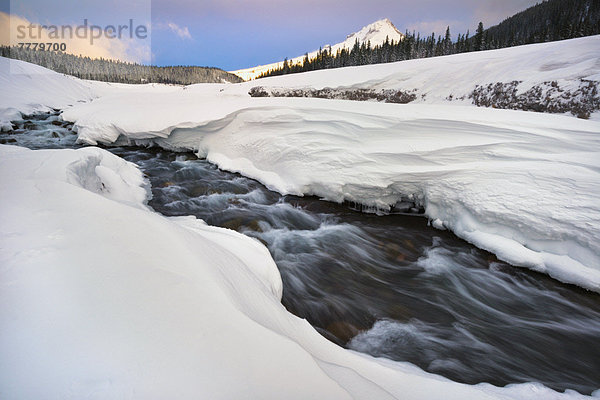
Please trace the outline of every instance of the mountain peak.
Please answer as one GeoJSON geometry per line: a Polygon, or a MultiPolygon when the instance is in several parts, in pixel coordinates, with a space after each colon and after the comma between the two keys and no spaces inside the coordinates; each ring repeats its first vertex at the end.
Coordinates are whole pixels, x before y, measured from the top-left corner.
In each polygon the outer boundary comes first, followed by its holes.
{"type": "Polygon", "coordinates": [[[387,18],[383,18],[383,19],[378,20],[366,26],[367,27],[376,27],[374,28],[386,27],[390,28],[399,32],[391,21],[387,18]]]}
{"type": "Polygon", "coordinates": [[[364,27],[359,31],[351,34],[347,36],[345,43],[349,41],[353,42],[358,39],[359,43],[370,41],[372,45],[384,43],[386,37],[388,37],[390,41],[400,41],[404,36],[393,24],[387,17],[376,21],[364,27]]]}
{"type": "MultiPolygon", "coordinates": [[[[403,40],[404,36],[393,24],[389,19],[384,18],[365,26],[357,32],[348,35],[343,42],[332,45],[324,45],[321,49],[327,49],[333,54],[342,49],[351,49],[357,40],[359,44],[370,42],[372,47],[383,44],[386,40],[397,42],[403,40]]],[[[280,62],[243,69],[231,72],[246,80],[250,80],[271,69],[280,68],[284,62],[280,62]]],[[[288,60],[293,64],[302,63],[305,56],[304,55],[288,60]]],[[[306,54],[311,58],[316,57],[318,50],[306,54]]]]}

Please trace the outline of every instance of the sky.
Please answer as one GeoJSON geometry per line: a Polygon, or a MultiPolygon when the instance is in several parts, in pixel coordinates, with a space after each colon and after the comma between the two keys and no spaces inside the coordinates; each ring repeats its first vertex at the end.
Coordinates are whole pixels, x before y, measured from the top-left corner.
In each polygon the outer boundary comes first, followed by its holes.
{"type": "Polygon", "coordinates": [[[74,53],[122,59],[159,65],[189,65],[214,66],[229,70],[239,69],[295,57],[319,48],[323,45],[341,42],[346,36],[375,21],[384,18],[389,18],[401,32],[415,30],[423,35],[442,34],[449,25],[454,39],[458,33],[474,32],[480,20],[487,27],[496,24],[508,17],[537,3],[540,0],[456,0],[452,1],[430,0],[348,0],[344,1],[320,0],[298,0],[294,1],[272,0],[101,0],[61,0],[50,7],[46,0],[0,0],[0,40],[16,42],[15,27],[25,24],[63,25],[82,26],[85,19],[102,29],[112,26],[127,25],[131,18],[134,22],[131,27],[148,26],[148,37],[99,38],[89,45],[89,37],[85,39],[59,37],[74,53]]]}

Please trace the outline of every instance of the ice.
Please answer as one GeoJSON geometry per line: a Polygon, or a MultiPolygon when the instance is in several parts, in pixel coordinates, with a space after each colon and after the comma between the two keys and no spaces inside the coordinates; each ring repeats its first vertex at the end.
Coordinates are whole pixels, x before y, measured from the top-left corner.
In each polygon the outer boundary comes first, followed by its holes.
{"type": "Polygon", "coordinates": [[[119,158],[108,157],[106,152],[100,151],[96,148],[87,148],[79,151],[85,155],[69,164],[66,168],[67,182],[77,185],[92,192],[100,194],[107,198],[140,208],[145,209],[144,205],[149,197],[150,193],[149,183],[145,181],[141,172],[131,164],[119,158]]]}

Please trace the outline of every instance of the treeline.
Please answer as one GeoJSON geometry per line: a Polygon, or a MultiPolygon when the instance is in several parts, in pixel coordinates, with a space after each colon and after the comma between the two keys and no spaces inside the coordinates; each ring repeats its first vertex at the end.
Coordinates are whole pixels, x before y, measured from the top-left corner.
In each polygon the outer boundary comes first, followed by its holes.
{"type": "Polygon", "coordinates": [[[97,59],[69,54],[60,52],[35,50],[14,46],[0,46],[0,56],[16,59],[36,64],[60,73],[71,75],[84,79],[123,83],[159,83],[187,85],[197,83],[220,83],[224,81],[235,83],[243,81],[239,77],[217,68],[190,66],[174,66],[164,67],[150,66],[101,58],[97,59]]]}
{"type": "Polygon", "coordinates": [[[340,49],[334,54],[328,49],[320,49],[314,58],[310,58],[306,54],[302,63],[293,64],[286,59],[281,68],[274,69],[262,74],[258,78],[324,69],[392,62],[477,51],[496,49],[521,45],[567,39],[600,34],[600,0],[548,0],[527,9],[486,30],[481,22],[473,36],[468,30],[465,34],[459,34],[456,41],[453,40],[448,26],[444,36],[433,34],[427,37],[422,37],[418,34],[406,32],[405,37],[399,41],[386,40],[383,44],[372,47],[370,42],[359,44],[357,40],[351,49],[340,49]]]}

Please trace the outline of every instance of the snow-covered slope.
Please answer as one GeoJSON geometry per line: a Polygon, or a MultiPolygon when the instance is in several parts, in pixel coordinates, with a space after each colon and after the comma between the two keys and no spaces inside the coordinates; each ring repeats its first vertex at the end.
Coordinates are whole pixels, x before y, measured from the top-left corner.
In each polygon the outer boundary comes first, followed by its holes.
{"type": "Polygon", "coordinates": [[[537,384],[523,384],[500,390],[489,385],[470,386],[452,382],[405,364],[379,360],[342,349],[323,338],[306,322],[288,313],[280,303],[282,286],[278,271],[266,248],[258,242],[233,231],[208,226],[193,217],[166,218],[145,209],[145,183],[139,169],[102,149],[32,151],[0,144],[0,266],[0,398],[5,399],[115,399],[119,398],[236,399],[433,399],[580,398],[576,393],[561,395],[537,384]]]}
{"type": "MultiPolygon", "coordinates": [[[[547,82],[556,82],[561,91],[550,92],[545,90],[538,96],[545,101],[564,97],[564,91],[573,91],[584,81],[600,83],[600,35],[576,39],[488,51],[383,64],[325,70],[274,77],[232,85],[204,84],[194,85],[184,88],[157,84],[139,85],[128,85],[79,80],[24,62],[0,57],[0,82],[3,94],[0,100],[0,121],[7,122],[7,118],[2,119],[2,114],[19,111],[26,113],[48,106],[60,108],[101,96],[112,94],[121,97],[130,91],[132,102],[128,105],[129,109],[136,107],[136,102],[145,100],[149,96],[148,102],[160,107],[161,103],[158,99],[165,92],[173,94],[166,102],[183,98],[175,112],[147,114],[146,119],[128,118],[137,123],[150,125],[153,131],[172,128],[183,121],[199,123],[210,119],[210,113],[198,109],[193,102],[194,96],[206,97],[216,95],[235,102],[247,98],[248,90],[259,85],[266,88],[301,89],[320,89],[328,87],[341,90],[366,89],[378,90],[383,89],[409,91],[415,93],[417,99],[412,103],[472,105],[472,100],[467,97],[477,86],[518,81],[517,93],[524,93],[547,82]]],[[[591,119],[600,119],[600,111],[591,114],[591,119]]],[[[229,110],[235,110],[237,106],[224,107],[229,110]]]]}
{"type": "MultiPolygon", "coordinates": [[[[142,97],[125,91],[116,92],[90,104],[85,104],[68,111],[64,117],[76,121],[81,139],[93,143],[96,139],[107,142],[115,141],[120,133],[130,137],[150,137],[154,135],[166,136],[176,127],[187,127],[203,124],[223,117],[240,109],[286,101],[274,99],[249,98],[248,91],[259,82],[261,86],[283,88],[348,88],[416,90],[417,99],[414,104],[437,104],[466,106],[470,104],[470,100],[448,101],[450,94],[454,99],[465,96],[474,90],[476,85],[521,80],[518,91],[527,91],[543,82],[556,81],[566,88],[577,86],[582,79],[600,82],[600,35],[585,38],[489,51],[393,63],[319,71],[262,79],[258,81],[232,85],[194,85],[183,88],[170,88],[168,93],[150,91],[142,97]]],[[[365,106],[377,113],[378,107],[364,104],[359,107],[365,106]]],[[[11,92],[21,90],[14,85],[5,89],[11,92]]],[[[600,119],[600,111],[592,114],[591,119],[600,119]]],[[[316,98],[311,104],[326,104],[316,98]]],[[[558,98],[565,93],[555,93],[558,98]]]]}
{"type": "Polygon", "coordinates": [[[175,90],[173,86],[155,84],[133,85],[88,81],[55,72],[40,66],[17,60],[0,57],[0,87],[2,95],[0,97],[0,130],[6,130],[11,128],[10,121],[20,119],[21,114],[29,114],[47,111],[51,108],[60,109],[65,109],[78,103],[90,101],[95,98],[115,92],[143,93],[150,90],[154,93],[175,90]]]}
{"type": "MultiPolygon", "coordinates": [[[[322,46],[323,50],[329,49],[335,55],[337,51],[343,49],[351,49],[357,40],[359,44],[370,42],[372,46],[383,44],[386,40],[399,42],[404,36],[392,23],[389,19],[382,19],[368,25],[357,32],[348,35],[344,41],[333,45],[326,45],[322,46]]],[[[246,81],[254,79],[264,73],[283,66],[283,61],[278,62],[229,72],[239,76],[246,81]]],[[[293,64],[303,63],[305,55],[302,55],[288,60],[293,64]]],[[[309,58],[313,58],[317,55],[318,50],[308,53],[309,58]]]]}
{"type": "Polygon", "coordinates": [[[20,119],[20,113],[29,114],[38,111],[47,111],[49,107],[58,108],[64,108],[74,104],[78,101],[87,101],[96,97],[93,91],[82,81],[76,78],[57,73],[36,65],[0,57],[0,86],[2,90],[2,96],[0,96],[0,128],[10,129],[9,120],[20,119]]]}
{"type": "MultiPolygon", "coordinates": [[[[595,103],[599,104],[600,60],[600,35],[583,38],[487,51],[390,63],[318,71],[267,78],[245,83],[249,87],[261,86],[267,88],[321,89],[326,87],[346,90],[363,89],[382,90],[400,90],[416,94],[414,103],[471,105],[474,101],[469,97],[478,86],[485,87],[499,83],[508,85],[516,81],[515,96],[527,95],[542,106],[550,102],[589,101],[589,97],[582,97],[578,90],[592,83],[596,86],[595,103]]],[[[512,88],[505,87],[505,94],[511,93],[512,88]]],[[[600,119],[600,114],[597,110],[594,117],[600,119]]]]}

